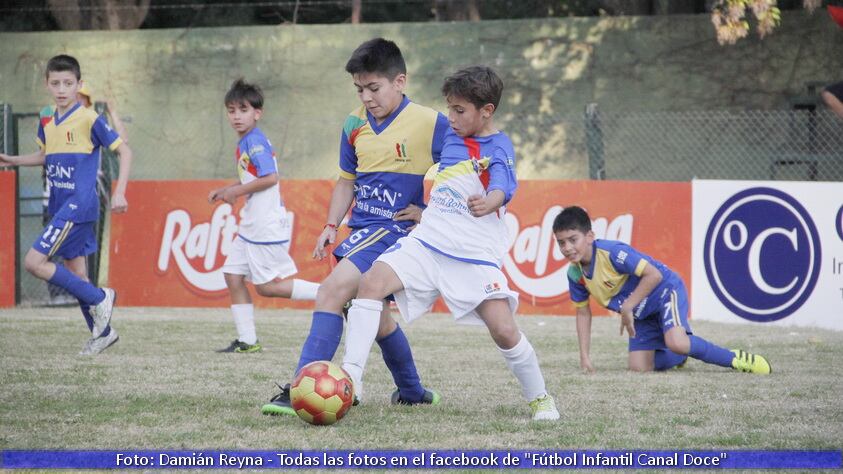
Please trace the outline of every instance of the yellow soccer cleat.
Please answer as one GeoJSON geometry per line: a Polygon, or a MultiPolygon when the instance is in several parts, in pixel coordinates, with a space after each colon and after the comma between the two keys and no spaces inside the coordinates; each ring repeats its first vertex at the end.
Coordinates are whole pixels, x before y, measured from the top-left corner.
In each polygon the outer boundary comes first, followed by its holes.
{"type": "Polygon", "coordinates": [[[731,352],[735,354],[735,356],[732,361],[732,368],[739,371],[760,374],[771,374],[771,367],[767,360],[764,357],[741,350],[732,350],[731,352]]]}
{"type": "Polygon", "coordinates": [[[548,420],[559,420],[560,415],[557,409],[553,398],[548,394],[545,394],[529,402],[533,420],[537,421],[548,420]]]}

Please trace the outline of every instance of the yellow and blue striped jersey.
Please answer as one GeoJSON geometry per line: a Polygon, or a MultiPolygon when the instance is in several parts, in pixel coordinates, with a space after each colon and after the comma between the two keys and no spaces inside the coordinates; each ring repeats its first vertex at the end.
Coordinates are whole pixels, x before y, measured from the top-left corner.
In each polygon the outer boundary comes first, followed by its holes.
{"type": "Polygon", "coordinates": [[[349,226],[353,228],[366,227],[372,225],[398,225],[403,228],[413,225],[412,221],[392,221],[394,214],[412,204],[424,207],[424,175],[431,166],[439,161],[445,132],[449,128],[447,118],[437,111],[414,103],[405,97],[398,108],[379,125],[362,104],[346,118],[342,133],[339,164],[341,177],[355,181],[355,204],[349,226]]]}
{"type": "Polygon", "coordinates": [[[593,296],[597,303],[618,313],[622,304],[636,288],[647,265],[654,265],[662,274],[662,281],[633,311],[636,318],[645,317],[660,310],[659,303],[652,295],[659,294],[665,286],[675,285],[679,277],[664,264],[622,242],[598,239],[594,241],[590,268],[584,270],[580,264],[570,264],[567,274],[571,299],[575,306],[582,307],[587,305],[589,296],[593,296]]]}
{"type": "Polygon", "coordinates": [[[83,107],[78,103],[60,117],[57,111],[49,118],[42,118],[39,124],[36,140],[45,153],[45,168],[49,191],[48,211],[50,215],[72,222],[89,222],[97,220],[99,213],[97,194],[97,174],[99,167],[99,148],[104,147],[114,150],[119,147],[122,141],[117,133],[95,111],[83,107]]]}

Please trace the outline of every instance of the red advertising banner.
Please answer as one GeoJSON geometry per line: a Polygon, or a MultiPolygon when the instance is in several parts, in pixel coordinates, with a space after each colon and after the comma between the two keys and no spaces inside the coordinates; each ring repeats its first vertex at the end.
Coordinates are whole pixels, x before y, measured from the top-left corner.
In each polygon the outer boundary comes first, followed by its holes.
{"type": "MultiPolygon", "coordinates": [[[[557,247],[552,232],[552,221],[563,206],[576,204],[587,208],[593,219],[596,237],[625,241],[660,260],[678,272],[690,288],[691,183],[673,183],[606,181],[521,181],[515,198],[507,210],[506,222],[512,244],[503,265],[511,286],[521,297],[520,314],[574,314],[568,294],[566,274],[568,264],[557,247]]],[[[120,304],[147,306],[227,306],[229,302],[220,268],[237,228],[237,214],[242,206],[242,200],[233,208],[226,204],[209,205],[206,200],[209,191],[229,181],[135,181],[129,183],[128,196],[132,204],[130,213],[112,216],[109,282],[120,293],[120,304]]],[[[312,260],[311,253],[316,239],[323,227],[333,183],[327,180],[284,180],[282,190],[287,208],[292,215],[292,240],[290,252],[300,270],[297,277],[318,282],[330,273],[330,262],[312,260]]],[[[253,293],[256,304],[263,307],[310,307],[312,303],[260,297],[253,293]]]]}
{"type": "Polygon", "coordinates": [[[16,252],[17,219],[15,214],[16,208],[16,172],[12,170],[2,170],[0,174],[0,307],[10,307],[15,305],[16,267],[17,267],[16,252]]]}

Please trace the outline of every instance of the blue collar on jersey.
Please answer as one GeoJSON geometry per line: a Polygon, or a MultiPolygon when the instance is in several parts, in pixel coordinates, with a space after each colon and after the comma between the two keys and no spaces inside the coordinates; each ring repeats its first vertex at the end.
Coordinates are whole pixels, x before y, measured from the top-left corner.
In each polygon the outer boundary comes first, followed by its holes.
{"type": "Polygon", "coordinates": [[[250,131],[241,138],[238,141],[238,146],[248,137],[257,131],[260,132],[260,131],[257,125],[255,125],[250,131]]]}
{"type": "Polygon", "coordinates": [[[374,133],[378,135],[388,127],[391,123],[410,102],[410,100],[404,94],[402,101],[398,107],[379,125],[376,124],[376,120],[368,111],[366,112],[368,121],[370,126],[374,133]]]}
{"type": "Polygon", "coordinates": [[[55,125],[59,125],[62,122],[81,106],[80,102],[76,102],[74,106],[69,109],[64,115],[60,118],[57,106],[54,115],[54,121],[55,125]]]}

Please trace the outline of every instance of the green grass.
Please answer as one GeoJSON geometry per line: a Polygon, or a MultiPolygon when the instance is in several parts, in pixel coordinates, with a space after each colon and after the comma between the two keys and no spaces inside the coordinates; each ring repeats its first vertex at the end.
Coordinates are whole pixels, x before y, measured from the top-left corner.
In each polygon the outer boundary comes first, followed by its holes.
{"type": "Polygon", "coordinates": [[[592,353],[598,372],[590,376],[580,373],[573,318],[519,317],[519,323],[538,352],[549,390],[556,399],[563,419],[556,423],[532,423],[516,382],[484,329],[458,326],[446,315],[431,315],[406,328],[424,383],[442,393],[443,403],[436,407],[394,407],[388,404],[393,385],[376,347],[368,360],[365,401],[334,427],[314,427],[294,418],[261,416],[260,407],[274,393],[273,381],[288,381],[309,325],[309,315],[302,311],[259,310],[256,327],[265,351],[257,354],[216,354],[212,350],[226,346],[234,336],[234,325],[226,309],[118,308],[113,322],[122,340],[99,357],[76,356],[88,336],[77,308],[0,310],[0,449],[216,449],[662,449],[840,449],[843,436],[843,333],[816,330],[694,322],[695,333],[727,347],[759,352],[769,358],[775,372],[770,376],[750,376],[691,360],[685,369],[655,374],[633,374],[626,371],[626,339],[618,336],[616,319],[595,319],[592,353]]]}

